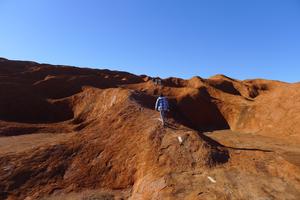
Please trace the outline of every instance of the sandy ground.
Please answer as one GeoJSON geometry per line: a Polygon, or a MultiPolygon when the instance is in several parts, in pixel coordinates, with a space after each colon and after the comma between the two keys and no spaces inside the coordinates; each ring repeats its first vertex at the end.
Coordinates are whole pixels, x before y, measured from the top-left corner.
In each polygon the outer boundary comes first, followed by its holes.
{"type": "Polygon", "coordinates": [[[204,134],[217,141],[221,144],[229,148],[242,149],[255,149],[273,152],[278,154],[284,157],[288,161],[300,167],[300,142],[298,138],[294,139],[288,138],[286,139],[269,137],[262,135],[250,133],[243,133],[235,131],[227,130],[223,130],[219,131],[208,132],[204,134]]]}
{"type": "Polygon", "coordinates": [[[45,146],[46,145],[53,145],[66,141],[76,133],[68,133],[64,134],[64,133],[59,134],[47,133],[36,133],[38,134],[34,134],[24,135],[14,136],[0,137],[0,155],[3,154],[10,154],[23,152],[32,149],[45,146]]]}

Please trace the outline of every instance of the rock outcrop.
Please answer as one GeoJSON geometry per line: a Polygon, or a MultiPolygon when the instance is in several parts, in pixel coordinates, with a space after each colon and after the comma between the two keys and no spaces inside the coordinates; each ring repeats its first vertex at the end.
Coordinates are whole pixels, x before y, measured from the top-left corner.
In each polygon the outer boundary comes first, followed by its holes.
{"type": "Polygon", "coordinates": [[[42,64],[30,62],[0,59],[0,199],[143,199],[296,199],[300,199],[300,144],[300,85],[260,79],[240,81],[222,75],[218,75],[207,79],[196,77],[186,80],[175,78],[162,79],[161,84],[155,83],[150,76],[139,76],[124,72],[42,64]],[[158,119],[159,115],[153,108],[156,98],[161,93],[168,97],[171,107],[167,127],[163,128],[158,119]],[[260,143],[252,142],[261,139],[260,143]]]}

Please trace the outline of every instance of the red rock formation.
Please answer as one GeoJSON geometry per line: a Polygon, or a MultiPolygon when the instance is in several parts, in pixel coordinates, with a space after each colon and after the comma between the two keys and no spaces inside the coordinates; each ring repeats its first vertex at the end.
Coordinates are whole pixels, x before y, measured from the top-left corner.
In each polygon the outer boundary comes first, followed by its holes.
{"type": "Polygon", "coordinates": [[[138,76],[124,72],[39,64],[34,62],[12,61],[0,58],[0,199],[172,199],[300,199],[299,143],[300,99],[299,84],[289,84],[275,81],[259,80],[240,81],[220,75],[206,79],[195,77],[189,80],[171,78],[162,80],[162,85],[157,85],[147,76],[138,76]],[[157,119],[159,115],[153,109],[156,96],[163,92],[170,100],[171,108],[168,128],[162,128],[157,119]],[[211,136],[202,131],[213,131],[211,136]],[[226,128],[228,132],[217,132],[226,128]]]}

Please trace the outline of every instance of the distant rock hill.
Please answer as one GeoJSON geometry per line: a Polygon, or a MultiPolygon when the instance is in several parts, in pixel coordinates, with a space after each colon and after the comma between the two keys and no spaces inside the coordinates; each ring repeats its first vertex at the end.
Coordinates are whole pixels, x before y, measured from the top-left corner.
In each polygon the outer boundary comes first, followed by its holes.
{"type": "Polygon", "coordinates": [[[207,79],[196,77],[187,80],[171,77],[157,82],[154,78],[145,75],[139,76],[125,72],[43,64],[25,61],[12,61],[0,57],[0,199],[129,199],[134,200],[159,199],[217,199],[300,199],[300,84],[258,79],[241,81],[222,75],[217,75],[207,79]],[[171,107],[167,127],[163,128],[158,120],[159,115],[154,109],[155,100],[161,92],[169,99],[171,107]]]}

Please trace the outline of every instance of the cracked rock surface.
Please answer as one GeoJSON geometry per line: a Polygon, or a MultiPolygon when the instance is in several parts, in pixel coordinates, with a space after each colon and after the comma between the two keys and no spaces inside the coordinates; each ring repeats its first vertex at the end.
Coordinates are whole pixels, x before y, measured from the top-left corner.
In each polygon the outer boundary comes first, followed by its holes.
{"type": "Polygon", "coordinates": [[[173,199],[198,200],[261,199],[296,200],[300,198],[300,85],[260,79],[242,81],[219,75],[205,79],[196,77],[186,80],[175,78],[162,79],[161,84],[157,84],[151,77],[134,75],[126,72],[49,65],[25,61],[15,61],[0,59],[0,199],[33,199],[56,200],[60,199],[85,200],[97,199],[102,200],[149,200],[173,199]],[[153,109],[156,98],[161,93],[168,97],[171,106],[166,127],[162,126],[157,112],[153,109]]]}

